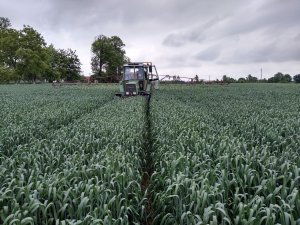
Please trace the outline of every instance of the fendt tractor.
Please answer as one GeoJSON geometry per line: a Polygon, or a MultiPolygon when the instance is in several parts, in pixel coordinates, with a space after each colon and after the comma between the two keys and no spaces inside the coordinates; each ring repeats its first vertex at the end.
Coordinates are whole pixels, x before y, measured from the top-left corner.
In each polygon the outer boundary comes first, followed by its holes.
{"type": "Polygon", "coordinates": [[[153,62],[132,62],[134,63],[129,63],[124,65],[123,68],[123,78],[121,82],[120,80],[119,87],[119,92],[115,94],[120,97],[125,97],[141,95],[148,97],[150,99],[151,95],[151,91],[153,88],[158,89],[158,82],[159,78],[156,67],[151,63],[153,62]],[[155,71],[155,73],[153,73],[153,68],[155,71]]]}

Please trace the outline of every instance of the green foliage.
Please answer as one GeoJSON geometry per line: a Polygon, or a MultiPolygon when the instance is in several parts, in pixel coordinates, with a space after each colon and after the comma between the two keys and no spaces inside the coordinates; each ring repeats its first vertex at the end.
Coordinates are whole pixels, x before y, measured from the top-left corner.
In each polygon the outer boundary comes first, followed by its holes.
{"type": "Polygon", "coordinates": [[[69,81],[79,80],[80,78],[81,69],[80,66],[81,64],[79,59],[76,53],[77,52],[70,49],[65,50],[63,49],[59,49],[57,53],[57,62],[56,68],[60,75],[60,78],[69,81]]]}
{"type": "Polygon", "coordinates": [[[287,83],[292,81],[292,77],[288,74],[286,74],[284,75],[283,73],[279,72],[277,73],[272,77],[268,79],[268,82],[271,83],[287,83]]]}
{"type": "Polygon", "coordinates": [[[22,85],[2,86],[0,92],[1,109],[0,114],[2,118],[0,125],[0,224],[14,224],[14,220],[35,224],[137,224],[140,218],[141,210],[144,201],[140,185],[141,181],[141,164],[140,157],[143,144],[142,132],[143,128],[145,100],[141,97],[123,100],[113,99],[115,86],[90,86],[54,88],[50,86],[40,85],[22,85]]]}
{"type": "Polygon", "coordinates": [[[52,44],[48,48],[44,39],[41,34],[30,26],[24,26],[22,30],[16,30],[10,27],[10,22],[8,19],[0,17],[0,66],[2,67],[2,71],[8,69],[9,73],[1,72],[0,82],[27,80],[25,81],[36,81],[37,79],[41,80],[45,79],[51,82],[58,79],[73,80],[80,79],[81,67],[80,69],[81,64],[77,55],[76,52],[70,49],[64,50],[56,50],[52,44]]]}
{"type": "Polygon", "coordinates": [[[293,77],[293,78],[296,83],[300,83],[300,74],[296,75],[293,77]]]}
{"type": "Polygon", "coordinates": [[[18,59],[17,68],[16,66],[17,72],[24,80],[29,80],[34,81],[37,79],[42,79],[44,76],[47,69],[47,59],[48,57],[46,48],[46,44],[42,36],[35,30],[31,27],[27,26],[23,26],[25,27],[20,31],[20,48],[16,51],[16,55],[18,59]]]}
{"type": "Polygon", "coordinates": [[[0,64],[4,64],[4,65],[9,67],[15,69],[17,64],[17,58],[18,60],[16,53],[17,51],[20,47],[20,34],[17,30],[8,28],[10,29],[8,29],[0,30],[0,64]]]}
{"type": "Polygon", "coordinates": [[[299,189],[300,165],[299,108],[300,102],[297,84],[233,84],[228,86],[182,85],[162,85],[160,90],[154,92],[148,108],[144,98],[138,97],[123,99],[114,99],[115,85],[56,87],[48,85],[0,85],[0,92],[0,172],[0,224],[143,224],[147,215],[152,224],[246,224],[250,225],[263,224],[300,224],[300,196],[299,189]],[[145,185],[143,173],[150,170],[147,166],[151,167],[150,185],[145,185]]]}
{"type": "Polygon", "coordinates": [[[250,74],[249,74],[246,79],[247,82],[250,83],[254,83],[258,81],[258,78],[253,76],[250,74]]]}
{"type": "Polygon", "coordinates": [[[46,68],[44,76],[46,80],[48,80],[50,83],[56,80],[60,80],[60,73],[58,69],[59,68],[59,64],[58,62],[59,56],[58,52],[51,43],[46,49],[47,53],[47,68],[46,68]]]}
{"type": "Polygon", "coordinates": [[[236,81],[234,78],[228,77],[225,75],[223,75],[223,79],[222,77],[223,82],[228,83],[235,83],[236,81]]]}
{"type": "Polygon", "coordinates": [[[10,68],[3,66],[0,65],[0,83],[8,83],[12,80],[16,79],[16,75],[14,70],[10,68]]]}
{"type": "MultiPolygon", "coordinates": [[[[240,78],[235,82],[242,83],[254,83],[258,82],[258,78],[253,76],[250,74],[245,78],[240,78]]],[[[235,80],[232,78],[226,78],[230,80],[228,81],[231,81],[232,84],[235,80]]],[[[224,77],[223,78],[224,80],[224,77]]]]}
{"type": "Polygon", "coordinates": [[[125,51],[123,48],[125,45],[121,39],[117,36],[107,37],[103,35],[99,35],[96,39],[92,44],[91,50],[93,54],[91,61],[92,70],[95,78],[101,81],[101,78],[106,77],[121,76],[122,66],[126,61],[129,61],[128,57],[125,56],[125,51]]]}
{"type": "Polygon", "coordinates": [[[81,78],[81,63],[75,51],[68,49],[67,50],[61,49],[56,50],[53,45],[51,45],[46,49],[47,51],[47,63],[48,67],[45,73],[45,78],[50,82],[63,79],[67,81],[71,81],[80,80],[81,78]]]}
{"type": "Polygon", "coordinates": [[[10,26],[11,28],[11,23],[9,19],[4,17],[0,17],[0,30],[9,28],[10,26]]]}
{"type": "Polygon", "coordinates": [[[96,38],[96,39],[92,44],[91,50],[93,54],[91,61],[92,70],[95,76],[97,77],[101,77],[104,69],[105,67],[109,62],[109,55],[112,50],[112,48],[109,44],[108,38],[106,36],[102,35],[101,35],[96,38]]]}
{"type": "Polygon", "coordinates": [[[240,83],[245,83],[246,81],[246,79],[244,78],[239,78],[237,82],[240,83]]]}
{"type": "Polygon", "coordinates": [[[229,86],[175,86],[169,85],[163,86],[151,99],[151,114],[153,141],[153,154],[154,170],[151,180],[151,189],[153,194],[154,224],[300,224],[300,204],[299,181],[300,168],[299,107],[300,101],[296,85],[249,84],[243,85],[233,84],[229,86]]]}

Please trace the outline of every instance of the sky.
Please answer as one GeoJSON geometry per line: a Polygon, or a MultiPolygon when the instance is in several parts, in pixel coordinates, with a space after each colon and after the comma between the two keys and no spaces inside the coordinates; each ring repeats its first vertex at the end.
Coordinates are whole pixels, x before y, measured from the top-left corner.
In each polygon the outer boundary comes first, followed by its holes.
{"type": "Polygon", "coordinates": [[[30,25],[42,35],[48,44],[53,44],[57,48],[70,48],[76,51],[81,61],[83,74],[87,76],[91,74],[91,45],[97,35],[119,36],[125,44],[126,55],[133,61],[152,61],[156,66],[160,75],[175,75],[193,77],[197,74],[201,80],[220,79],[224,75],[236,78],[245,77],[249,74],[258,77],[268,78],[278,72],[287,73],[293,76],[300,73],[300,0],[254,0],[250,1],[232,0],[162,0],[158,1],[152,0],[14,0],[0,0],[0,16],[9,18],[14,28],[20,29],[25,25],[30,25]]]}

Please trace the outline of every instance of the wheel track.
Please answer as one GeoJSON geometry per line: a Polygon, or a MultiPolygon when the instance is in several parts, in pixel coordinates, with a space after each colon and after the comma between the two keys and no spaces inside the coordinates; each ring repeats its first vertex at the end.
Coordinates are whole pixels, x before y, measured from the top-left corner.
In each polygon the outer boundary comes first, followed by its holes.
{"type": "Polygon", "coordinates": [[[144,144],[143,148],[144,152],[142,155],[143,166],[142,171],[142,180],[141,184],[142,190],[143,193],[146,198],[145,205],[145,215],[143,215],[142,219],[141,224],[149,225],[153,225],[154,212],[152,204],[152,194],[150,188],[149,190],[151,183],[151,177],[154,171],[154,165],[152,156],[153,148],[152,126],[152,124],[150,112],[150,99],[149,97],[146,101],[145,118],[144,139],[144,144]]]}

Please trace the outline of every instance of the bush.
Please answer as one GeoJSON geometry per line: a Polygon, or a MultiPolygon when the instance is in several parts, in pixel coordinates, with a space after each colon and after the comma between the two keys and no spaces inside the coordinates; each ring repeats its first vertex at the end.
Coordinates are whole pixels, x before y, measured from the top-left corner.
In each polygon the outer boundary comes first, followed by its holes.
{"type": "Polygon", "coordinates": [[[296,83],[300,83],[300,74],[296,75],[293,77],[293,78],[296,83]]]}
{"type": "Polygon", "coordinates": [[[9,81],[14,80],[15,76],[15,74],[14,70],[13,70],[9,68],[3,67],[5,66],[0,66],[0,83],[8,83],[9,81]]]}

